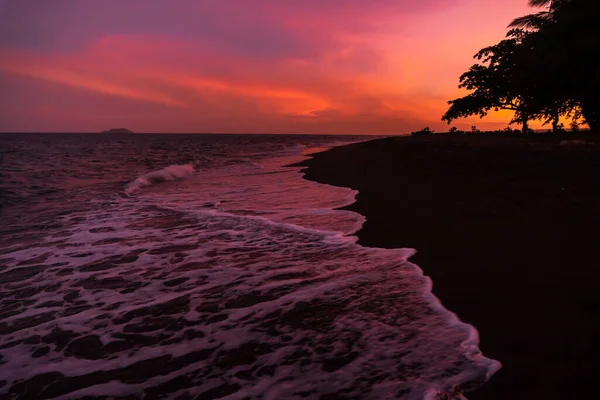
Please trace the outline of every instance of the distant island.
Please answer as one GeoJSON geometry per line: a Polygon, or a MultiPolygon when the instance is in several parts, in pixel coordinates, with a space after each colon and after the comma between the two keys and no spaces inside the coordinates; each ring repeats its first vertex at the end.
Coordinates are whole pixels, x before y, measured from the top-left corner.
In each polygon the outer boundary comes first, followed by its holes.
{"type": "Polygon", "coordinates": [[[100,132],[104,134],[110,133],[121,134],[133,134],[134,132],[124,128],[115,128],[100,132]]]}

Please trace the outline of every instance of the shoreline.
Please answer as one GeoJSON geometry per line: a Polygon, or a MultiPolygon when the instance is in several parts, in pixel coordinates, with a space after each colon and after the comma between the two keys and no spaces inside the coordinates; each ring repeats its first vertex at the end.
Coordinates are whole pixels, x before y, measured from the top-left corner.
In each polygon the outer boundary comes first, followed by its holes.
{"type": "Polygon", "coordinates": [[[344,208],[362,214],[367,221],[356,234],[359,244],[369,247],[396,248],[416,248],[417,254],[410,259],[433,280],[433,295],[462,321],[476,327],[480,337],[479,346],[484,356],[500,361],[504,366],[481,388],[467,394],[470,399],[580,398],[594,392],[596,372],[594,354],[600,350],[596,339],[600,333],[600,295],[594,287],[600,275],[595,266],[600,264],[600,256],[593,250],[600,236],[600,207],[598,183],[600,176],[600,140],[590,134],[569,134],[559,135],[520,136],[512,135],[437,135],[418,137],[392,137],[336,147],[300,163],[305,179],[358,190],[355,203],[344,208]]]}

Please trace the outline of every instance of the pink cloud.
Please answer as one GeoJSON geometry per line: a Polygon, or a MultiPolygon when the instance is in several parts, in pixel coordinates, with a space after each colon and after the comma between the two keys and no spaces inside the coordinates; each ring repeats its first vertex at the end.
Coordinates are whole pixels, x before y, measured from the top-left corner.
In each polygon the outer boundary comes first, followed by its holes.
{"type": "MultiPolygon", "coordinates": [[[[0,117],[0,130],[21,126],[36,130],[96,130],[119,124],[140,131],[231,132],[401,133],[428,125],[441,130],[446,126],[439,120],[448,99],[456,97],[458,76],[472,63],[471,55],[483,46],[501,38],[510,19],[527,11],[522,0],[508,0],[500,5],[493,1],[450,1],[346,0],[290,2],[267,0],[254,1],[104,1],[90,0],[84,4],[73,0],[55,0],[53,11],[43,6],[26,17],[25,7],[31,0],[16,3],[0,0],[0,11],[9,11],[0,32],[14,35],[28,28],[28,35],[12,40],[6,34],[0,42],[0,79],[12,82],[0,96],[0,105],[15,99],[23,111],[0,117]],[[25,101],[23,92],[35,97],[35,88],[51,97],[51,102],[25,101]],[[35,126],[26,118],[28,109],[37,116],[35,126]],[[71,117],[72,123],[59,123],[71,117]]],[[[471,119],[456,125],[471,126],[471,119]]],[[[505,125],[505,117],[492,124],[505,125]]]]}

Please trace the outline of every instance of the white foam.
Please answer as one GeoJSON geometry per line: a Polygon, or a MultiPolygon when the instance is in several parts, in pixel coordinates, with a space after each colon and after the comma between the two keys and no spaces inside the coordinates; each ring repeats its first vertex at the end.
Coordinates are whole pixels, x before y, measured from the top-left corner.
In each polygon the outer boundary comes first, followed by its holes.
{"type": "Polygon", "coordinates": [[[172,165],[159,170],[147,173],[138,177],[127,185],[124,191],[126,194],[130,195],[138,191],[142,188],[153,185],[158,183],[180,179],[193,175],[195,171],[193,164],[186,164],[184,165],[172,165]]]}

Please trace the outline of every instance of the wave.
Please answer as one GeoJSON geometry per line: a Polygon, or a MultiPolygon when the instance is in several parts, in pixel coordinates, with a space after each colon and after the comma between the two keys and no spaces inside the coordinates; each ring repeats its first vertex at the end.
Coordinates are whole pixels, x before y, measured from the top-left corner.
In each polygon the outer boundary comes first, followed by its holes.
{"type": "Polygon", "coordinates": [[[196,172],[193,164],[185,164],[183,165],[172,165],[159,170],[153,171],[140,176],[127,184],[124,191],[127,195],[131,195],[145,187],[152,186],[159,183],[181,179],[191,176],[196,172]]]}
{"type": "MultiPolygon", "coordinates": [[[[432,281],[410,260],[414,249],[383,249],[360,246],[355,235],[366,218],[338,208],[355,203],[357,191],[303,180],[301,167],[281,167],[290,159],[277,153],[274,161],[256,156],[264,165],[260,172],[241,157],[201,156],[192,164],[174,165],[144,174],[125,184],[122,194],[131,195],[146,187],[203,173],[201,178],[170,192],[145,199],[111,203],[109,214],[104,207],[72,221],[77,225],[60,228],[61,243],[52,240],[10,249],[5,278],[17,279],[33,288],[26,304],[12,308],[3,322],[12,333],[0,338],[0,358],[7,361],[0,395],[34,389],[39,375],[50,377],[47,392],[64,399],[99,394],[117,396],[151,394],[176,397],[172,389],[200,398],[213,396],[216,390],[233,390],[229,397],[297,398],[346,397],[371,399],[394,398],[426,400],[463,398],[461,392],[482,385],[501,365],[480,353],[478,331],[445,308],[432,291],[432,281]],[[24,340],[30,336],[51,337],[57,325],[72,337],[69,345],[43,354],[24,340]],[[43,269],[22,270],[19,261],[36,260],[49,254],[65,262],[43,269]],[[77,307],[56,307],[66,294],[77,299],[77,307]],[[34,317],[36,325],[21,330],[23,320],[34,317]],[[97,349],[106,349],[108,357],[97,358],[97,349]],[[42,291],[50,282],[56,289],[51,292],[42,291]]],[[[17,287],[5,294],[12,304],[24,294],[17,287]]]]}
{"type": "MultiPolygon", "coordinates": [[[[221,213],[144,204],[140,208],[118,207],[108,218],[102,209],[79,223],[59,247],[53,242],[41,243],[42,248],[27,246],[11,254],[13,262],[7,276],[35,288],[29,297],[37,325],[19,329],[21,320],[32,317],[23,304],[6,318],[6,329],[15,331],[0,338],[0,347],[7,363],[0,393],[22,393],[42,375],[49,376],[49,394],[62,398],[79,398],[88,395],[139,396],[144,393],[158,393],[166,397],[176,397],[170,380],[177,379],[177,390],[198,398],[208,397],[217,382],[230,384],[231,398],[299,398],[316,399],[322,396],[376,399],[434,400],[441,398],[458,399],[461,389],[486,380],[500,365],[480,355],[476,330],[443,308],[431,292],[431,281],[408,259],[415,253],[413,249],[382,249],[362,247],[341,234],[276,222],[264,217],[228,215],[221,213]],[[22,342],[32,335],[50,338],[57,325],[73,338],[68,346],[34,357],[35,344],[22,342]],[[67,261],[58,268],[32,269],[25,276],[15,261],[33,259],[41,254],[51,254],[67,261]],[[81,305],[64,310],[55,303],[69,292],[81,305]],[[95,352],[106,347],[111,357],[98,359],[95,352]],[[218,368],[208,380],[202,375],[212,364],[218,368]],[[59,288],[49,294],[41,290],[50,282],[59,288]],[[126,342],[129,346],[125,351],[109,344],[126,342]],[[142,365],[148,366],[139,377],[135,372],[142,365]],[[138,379],[132,384],[130,374],[138,379]]],[[[6,294],[11,301],[22,293],[16,288],[6,294]]]]}

